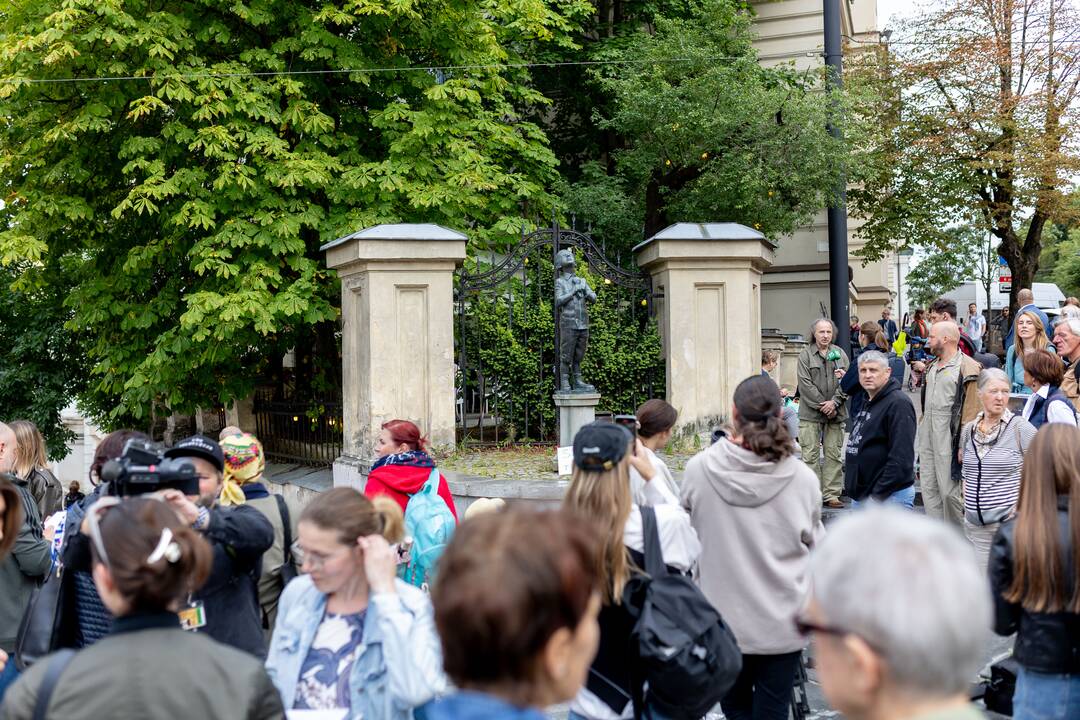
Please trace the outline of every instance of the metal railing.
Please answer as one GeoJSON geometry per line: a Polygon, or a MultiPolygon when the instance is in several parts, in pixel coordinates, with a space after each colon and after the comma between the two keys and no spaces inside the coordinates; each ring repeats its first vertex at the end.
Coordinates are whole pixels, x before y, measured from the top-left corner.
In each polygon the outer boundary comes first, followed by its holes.
{"type": "Polygon", "coordinates": [[[341,455],[343,447],[342,406],[340,401],[313,401],[273,400],[265,394],[256,394],[253,410],[256,422],[256,433],[262,443],[268,461],[291,463],[313,466],[329,466],[341,455]]]}

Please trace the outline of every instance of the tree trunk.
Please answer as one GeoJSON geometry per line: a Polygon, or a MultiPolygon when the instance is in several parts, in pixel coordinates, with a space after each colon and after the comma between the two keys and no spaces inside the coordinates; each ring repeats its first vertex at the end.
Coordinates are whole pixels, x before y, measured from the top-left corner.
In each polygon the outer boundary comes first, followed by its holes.
{"type": "Polygon", "coordinates": [[[1032,216],[1027,234],[1022,245],[1018,235],[1010,228],[1001,233],[996,233],[1002,240],[999,252],[1009,265],[1012,281],[1010,296],[1010,312],[1014,318],[1018,307],[1017,295],[1021,289],[1031,289],[1038,267],[1041,250],[1041,236],[1047,219],[1044,213],[1037,212],[1032,216]]]}
{"type": "Polygon", "coordinates": [[[663,195],[659,178],[654,174],[650,179],[646,188],[645,199],[645,210],[644,233],[646,240],[668,226],[665,210],[663,195]]]}

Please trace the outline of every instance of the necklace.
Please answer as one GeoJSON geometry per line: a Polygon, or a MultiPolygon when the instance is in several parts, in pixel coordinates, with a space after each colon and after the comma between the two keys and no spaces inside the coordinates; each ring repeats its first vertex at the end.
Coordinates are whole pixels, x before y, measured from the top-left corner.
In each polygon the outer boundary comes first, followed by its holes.
{"type": "Polygon", "coordinates": [[[1012,418],[1009,419],[1009,423],[1004,423],[1004,415],[997,420],[992,436],[987,432],[983,430],[983,424],[985,417],[980,419],[972,435],[972,439],[973,443],[984,448],[984,452],[987,452],[995,446],[1001,437],[1003,430],[1010,423],[1012,418]]]}

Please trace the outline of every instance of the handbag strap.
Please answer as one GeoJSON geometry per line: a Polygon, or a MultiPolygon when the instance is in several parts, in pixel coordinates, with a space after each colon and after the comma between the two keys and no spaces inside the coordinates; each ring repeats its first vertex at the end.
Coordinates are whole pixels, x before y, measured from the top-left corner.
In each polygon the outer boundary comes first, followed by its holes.
{"type": "Polygon", "coordinates": [[[279,494],[274,494],[275,498],[283,525],[284,543],[284,562],[287,564],[294,562],[292,554],[292,543],[291,520],[289,510],[283,496],[279,494]]]}
{"type": "Polygon", "coordinates": [[[61,676],[75,654],[75,649],[66,648],[55,652],[49,661],[38,692],[33,711],[32,720],[45,720],[48,706],[61,676]]]}
{"type": "Polygon", "coordinates": [[[667,569],[663,559],[661,544],[659,537],[657,521],[654,507],[649,506],[639,506],[642,522],[642,527],[645,562],[645,569],[650,577],[661,577],[667,575],[667,569]]]}

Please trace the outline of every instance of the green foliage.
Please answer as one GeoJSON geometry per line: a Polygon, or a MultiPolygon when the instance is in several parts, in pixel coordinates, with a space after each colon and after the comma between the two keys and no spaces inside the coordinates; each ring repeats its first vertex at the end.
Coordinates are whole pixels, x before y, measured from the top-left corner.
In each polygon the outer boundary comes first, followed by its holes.
{"type": "Polygon", "coordinates": [[[1076,43],[1060,41],[1080,31],[1080,15],[1072,5],[1051,0],[1003,0],[991,4],[974,0],[946,0],[927,7],[901,24],[887,53],[881,48],[860,55],[867,62],[855,64],[849,80],[879,100],[862,105],[866,140],[856,146],[849,202],[852,213],[862,221],[857,230],[865,242],[859,253],[868,260],[885,257],[899,246],[933,249],[941,245],[943,226],[954,218],[977,217],[982,229],[997,238],[996,252],[1007,260],[1013,276],[1012,304],[1020,288],[1028,287],[1039,266],[1043,232],[1048,222],[1068,214],[1065,196],[1080,165],[1079,122],[1080,72],[1076,43]],[[1019,36],[1009,28],[1023,28],[1019,36]]]}
{"type": "MultiPolygon", "coordinates": [[[[611,206],[620,212],[619,225],[638,228],[629,245],[641,240],[640,227],[647,236],[676,221],[737,221],[756,228],[773,238],[790,233],[831,202],[842,170],[847,145],[829,134],[826,124],[838,121],[837,97],[821,90],[819,74],[789,68],[762,68],[754,51],[751,18],[743,3],[732,0],[702,0],[692,3],[687,17],[656,17],[655,35],[641,30],[607,51],[610,58],[627,62],[595,71],[611,105],[599,117],[600,127],[622,138],[622,147],[613,153],[615,182],[589,171],[563,195],[569,208],[588,218],[590,208],[582,202],[596,195],[626,194],[627,199],[611,206]]],[[[619,238],[604,236],[609,245],[619,238]]]]}
{"type": "Polygon", "coordinates": [[[1055,244],[1057,260],[1051,267],[1049,281],[1055,282],[1066,296],[1080,296],[1080,227],[1067,228],[1066,226],[1056,225],[1053,230],[1053,234],[1058,238],[1055,244]]]}
{"type": "Polygon", "coordinates": [[[13,3],[0,16],[0,177],[8,193],[1,211],[0,262],[67,263],[69,329],[83,339],[90,369],[83,405],[107,426],[140,422],[163,409],[187,411],[245,396],[273,359],[337,323],[338,282],[323,266],[320,243],[381,222],[433,222],[468,230],[479,247],[514,235],[523,207],[548,212],[556,161],[539,126],[523,119],[524,109],[545,104],[522,69],[474,66],[512,65],[542,45],[569,47],[574,21],[590,9],[583,0],[436,0],[384,4],[361,0],[202,0],[164,5],[146,0],[45,0],[13,3]],[[467,70],[375,72],[374,68],[470,66],[467,70]],[[138,80],[94,80],[130,76],[138,80]]]}
{"type": "MultiPolygon", "coordinates": [[[[480,292],[468,298],[466,322],[457,326],[458,342],[465,345],[467,363],[465,369],[470,393],[476,391],[488,398],[489,412],[502,418],[504,430],[517,439],[549,440],[557,427],[556,411],[551,398],[555,390],[554,369],[557,361],[553,307],[554,272],[550,257],[533,254],[526,266],[527,282],[519,274],[497,290],[480,292]]],[[[582,369],[583,378],[601,392],[600,410],[616,413],[632,412],[650,395],[664,395],[664,359],[656,322],[648,317],[643,294],[622,288],[591,271],[580,256],[578,272],[596,290],[598,301],[590,306],[590,338],[582,369]]]]}
{"type": "Polygon", "coordinates": [[[906,275],[913,307],[928,307],[933,300],[979,275],[979,263],[981,256],[985,254],[985,234],[970,225],[943,230],[943,241],[940,245],[922,255],[918,264],[906,275]]]}
{"type": "Polygon", "coordinates": [[[61,423],[61,412],[85,383],[86,363],[64,325],[71,313],[63,307],[62,282],[66,269],[58,265],[38,269],[0,268],[0,420],[8,421],[26,419],[35,423],[45,438],[50,459],[58,460],[67,455],[66,443],[75,436],[61,423]],[[51,284],[47,279],[59,281],[51,284]]]}

